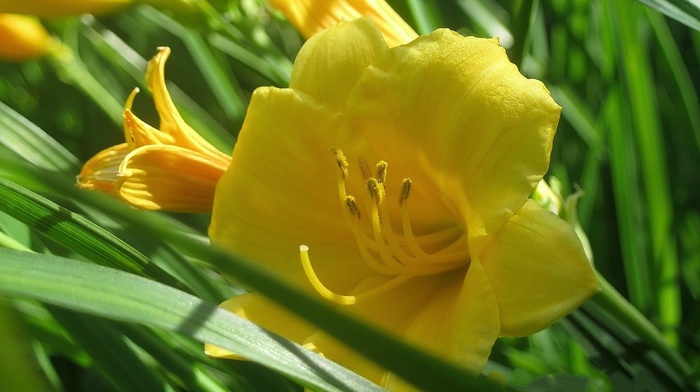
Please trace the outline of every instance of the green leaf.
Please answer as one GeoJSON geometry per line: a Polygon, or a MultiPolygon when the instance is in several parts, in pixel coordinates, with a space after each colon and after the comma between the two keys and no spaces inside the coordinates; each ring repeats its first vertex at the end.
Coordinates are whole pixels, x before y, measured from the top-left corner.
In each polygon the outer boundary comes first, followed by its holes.
{"type": "Polygon", "coordinates": [[[236,352],[245,357],[266,365],[311,388],[328,391],[345,390],[367,391],[380,390],[375,385],[325,359],[258,327],[250,322],[188,294],[156,282],[117,270],[60,257],[0,249],[0,290],[3,294],[31,298],[77,311],[121,321],[140,323],[181,333],[203,342],[209,342],[236,352]]]}
{"type": "Polygon", "coordinates": [[[80,163],[68,150],[38,127],[11,108],[0,102],[0,144],[4,145],[21,157],[38,167],[55,171],[76,173],[80,163]]]}
{"type": "Polygon", "coordinates": [[[45,198],[17,185],[6,179],[0,177],[0,199],[4,201],[0,206],[1,210],[10,215],[63,246],[84,256],[91,261],[140,274],[144,274],[171,284],[177,285],[176,281],[164,271],[156,266],[145,256],[104,229],[83,217],[68,210],[45,198]]]}
{"type": "Polygon", "coordinates": [[[700,5],[697,0],[637,0],[640,2],[696,30],[700,30],[700,5]]]}

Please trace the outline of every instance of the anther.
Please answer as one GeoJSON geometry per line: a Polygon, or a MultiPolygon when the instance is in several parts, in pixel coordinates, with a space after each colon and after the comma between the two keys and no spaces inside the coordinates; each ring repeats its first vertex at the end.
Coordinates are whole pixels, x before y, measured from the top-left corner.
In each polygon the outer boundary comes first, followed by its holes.
{"type": "Polygon", "coordinates": [[[376,164],[376,177],[380,184],[385,184],[387,173],[388,163],[382,160],[376,164]]]}
{"type": "Polygon", "coordinates": [[[334,155],[338,166],[341,172],[342,179],[346,179],[348,175],[348,163],[346,158],[343,153],[340,149],[335,147],[331,147],[330,150],[334,155]]]}
{"type": "Polygon", "coordinates": [[[384,188],[376,178],[372,177],[367,180],[367,188],[372,199],[372,200],[376,201],[378,205],[381,205],[384,195],[384,188]]]}
{"type": "Polygon", "coordinates": [[[410,178],[404,178],[402,182],[399,203],[402,204],[408,199],[410,192],[412,182],[410,178]]]}
{"type": "Polygon", "coordinates": [[[358,161],[361,172],[362,175],[364,180],[368,180],[371,176],[371,171],[367,162],[363,157],[359,157],[358,161]]]}
{"type": "Polygon", "coordinates": [[[361,214],[360,213],[359,207],[356,202],[355,198],[351,195],[347,195],[345,198],[345,203],[348,208],[349,212],[354,216],[360,219],[361,214]]]}

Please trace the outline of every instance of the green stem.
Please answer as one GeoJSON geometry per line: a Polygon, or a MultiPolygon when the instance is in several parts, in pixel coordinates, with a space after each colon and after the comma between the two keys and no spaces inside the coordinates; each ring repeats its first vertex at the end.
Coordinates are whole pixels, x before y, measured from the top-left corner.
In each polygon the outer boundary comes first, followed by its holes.
{"type": "Polygon", "coordinates": [[[122,126],[122,119],[123,105],[115,99],[113,94],[106,90],[102,84],[90,73],[85,65],[80,59],[76,57],[70,47],[59,43],[54,50],[50,52],[49,58],[56,69],[59,77],[63,78],[66,82],[75,86],[90,98],[118,127],[119,130],[122,126]]]}
{"type": "Polygon", "coordinates": [[[592,298],[595,303],[602,307],[615,317],[627,327],[634,332],[682,375],[687,382],[692,382],[693,370],[681,355],[668,344],[659,330],[638,310],[613,287],[604,277],[597,273],[597,277],[600,283],[601,288],[601,292],[592,298]]]}

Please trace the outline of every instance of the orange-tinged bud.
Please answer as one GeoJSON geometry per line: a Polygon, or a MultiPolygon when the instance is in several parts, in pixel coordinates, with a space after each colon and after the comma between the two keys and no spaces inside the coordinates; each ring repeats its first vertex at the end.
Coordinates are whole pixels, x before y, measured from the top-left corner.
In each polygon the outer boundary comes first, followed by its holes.
{"type": "Polygon", "coordinates": [[[12,61],[23,61],[42,56],[47,52],[51,41],[51,38],[46,30],[36,19],[27,16],[11,14],[0,14],[0,59],[12,61]]]}

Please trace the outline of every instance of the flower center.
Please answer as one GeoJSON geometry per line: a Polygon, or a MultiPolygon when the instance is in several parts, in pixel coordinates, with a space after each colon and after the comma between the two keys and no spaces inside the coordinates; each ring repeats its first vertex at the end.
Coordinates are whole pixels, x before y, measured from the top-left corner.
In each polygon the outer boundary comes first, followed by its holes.
{"type": "Polygon", "coordinates": [[[454,229],[445,230],[419,236],[414,235],[408,211],[408,201],[411,191],[412,182],[410,178],[404,178],[401,183],[398,201],[400,208],[401,232],[396,232],[393,227],[387,201],[385,184],[387,179],[388,165],[385,161],[378,161],[374,175],[366,162],[360,158],[359,166],[366,183],[367,194],[365,210],[367,217],[362,214],[356,198],[346,192],[346,182],[349,172],[347,159],[339,148],[331,148],[339,168],[338,189],[346,220],[352,230],[360,253],[365,263],[375,272],[386,277],[385,282],[365,292],[355,295],[342,295],[329,290],[320,280],[313,269],[308,253],[309,249],[306,245],[300,246],[300,256],[304,270],[313,287],[325,298],[333,302],[344,305],[350,305],[388,291],[416,277],[444,273],[467,265],[470,261],[467,243],[467,233],[463,230],[455,241],[454,236],[454,229]],[[366,233],[361,224],[362,219],[369,219],[371,226],[371,233],[366,233]],[[436,250],[429,252],[420,244],[429,245],[432,249],[437,244],[443,244],[436,250]]]}

